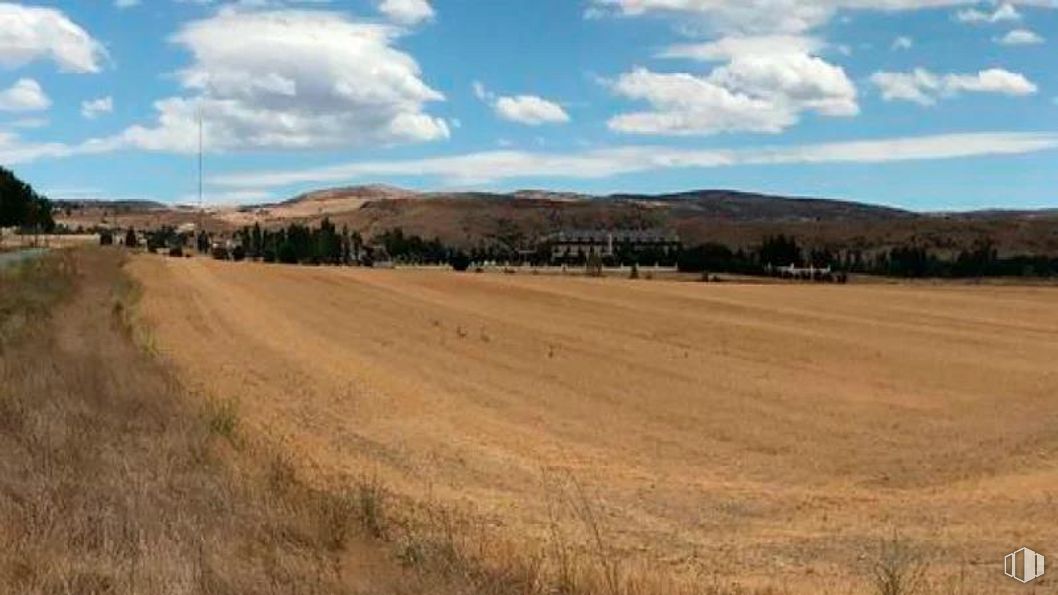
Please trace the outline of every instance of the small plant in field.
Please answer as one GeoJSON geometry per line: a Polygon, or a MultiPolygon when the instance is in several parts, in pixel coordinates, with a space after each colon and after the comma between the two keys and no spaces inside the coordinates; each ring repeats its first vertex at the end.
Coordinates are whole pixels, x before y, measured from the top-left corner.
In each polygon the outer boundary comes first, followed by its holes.
{"type": "Polygon", "coordinates": [[[238,416],[237,403],[232,400],[226,400],[224,401],[212,401],[208,404],[206,414],[206,419],[208,427],[211,433],[231,441],[235,439],[238,425],[238,416]]]}
{"type": "Polygon", "coordinates": [[[880,595],[912,595],[921,591],[925,582],[926,564],[921,554],[894,532],[892,537],[881,542],[872,570],[871,580],[874,592],[880,595]]]}
{"type": "Polygon", "coordinates": [[[344,491],[339,493],[321,492],[318,496],[319,529],[322,542],[330,551],[337,551],[344,548],[351,533],[350,529],[354,526],[354,521],[357,515],[357,499],[353,494],[344,491]]]}
{"type": "Polygon", "coordinates": [[[358,515],[362,528],[371,536],[377,539],[383,539],[386,534],[386,526],[384,516],[384,510],[385,490],[377,476],[369,479],[362,479],[358,487],[358,494],[357,503],[358,515]]]}

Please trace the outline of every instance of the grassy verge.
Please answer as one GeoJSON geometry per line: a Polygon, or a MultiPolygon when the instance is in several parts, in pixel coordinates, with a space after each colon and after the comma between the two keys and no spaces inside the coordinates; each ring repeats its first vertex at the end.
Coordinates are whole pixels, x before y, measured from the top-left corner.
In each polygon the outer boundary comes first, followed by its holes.
{"type": "Polygon", "coordinates": [[[5,274],[0,281],[0,453],[0,592],[11,593],[422,593],[429,592],[421,578],[390,572],[385,561],[361,568],[375,553],[359,539],[358,509],[345,499],[310,489],[296,480],[286,464],[239,440],[236,409],[197,408],[174,379],[131,337],[128,314],[135,291],[125,278],[117,252],[96,249],[53,255],[5,274]]]}

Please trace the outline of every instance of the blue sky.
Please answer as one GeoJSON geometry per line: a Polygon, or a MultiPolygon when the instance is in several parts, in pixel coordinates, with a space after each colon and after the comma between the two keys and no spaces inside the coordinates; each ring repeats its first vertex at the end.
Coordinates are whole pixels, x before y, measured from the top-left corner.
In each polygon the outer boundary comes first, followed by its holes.
{"type": "Polygon", "coordinates": [[[967,1],[951,0],[261,0],[96,0],[92,2],[0,3],[0,160],[53,198],[143,198],[174,202],[195,201],[198,113],[202,114],[206,151],[206,202],[241,203],[283,199],[305,190],[339,185],[385,183],[423,189],[548,189],[593,192],[659,192],[715,187],[859,200],[926,210],[1058,207],[1058,0],[967,1]]]}

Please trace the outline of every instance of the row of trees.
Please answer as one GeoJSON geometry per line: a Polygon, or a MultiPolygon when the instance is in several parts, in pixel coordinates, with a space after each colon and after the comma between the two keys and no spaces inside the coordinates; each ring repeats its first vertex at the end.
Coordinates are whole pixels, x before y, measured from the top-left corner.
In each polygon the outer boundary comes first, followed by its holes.
{"type": "MultiPolygon", "coordinates": [[[[346,225],[339,232],[329,219],[324,219],[317,228],[294,223],[284,229],[272,230],[263,229],[256,222],[253,227],[246,226],[236,233],[236,252],[233,257],[245,256],[252,259],[289,264],[370,264],[373,259],[372,251],[365,247],[359,232],[350,232],[346,225]]],[[[208,239],[204,245],[200,234],[199,248],[202,252],[210,249],[208,239]]]]}
{"type": "Polygon", "coordinates": [[[39,194],[28,184],[19,179],[8,169],[0,167],[0,228],[9,227],[17,227],[25,233],[49,232],[54,229],[55,225],[52,213],[52,204],[47,198],[39,194]]]}
{"type": "MultiPolygon", "coordinates": [[[[661,256],[685,272],[702,272],[762,275],[767,266],[830,267],[835,271],[913,278],[931,277],[954,278],[1000,276],[1058,276],[1058,257],[1022,256],[1000,257],[994,243],[986,239],[979,240],[970,248],[946,258],[921,245],[910,244],[868,254],[858,250],[806,249],[792,236],[776,235],[763,238],[759,246],[748,250],[731,248],[720,243],[704,243],[662,255],[645,254],[631,250],[621,251],[602,265],[622,264],[628,266],[658,263],[661,256]]],[[[223,256],[240,260],[247,258],[288,264],[373,265],[376,260],[390,260],[404,264],[448,264],[459,270],[466,270],[475,262],[489,261],[538,264],[546,264],[551,256],[545,247],[535,252],[511,254],[508,250],[485,246],[466,251],[447,246],[437,238],[427,240],[398,228],[386,231],[366,243],[360,233],[343,226],[340,230],[327,218],[317,228],[295,223],[279,230],[265,230],[257,224],[240,229],[235,236],[234,248],[223,256]]],[[[184,244],[186,239],[170,226],[145,233],[147,248],[156,250],[184,244]]],[[[199,252],[208,253],[212,248],[212,237],[201,231],[196,238],[199,252]]],[[[130,228],[125,233],[124,244],[135,247],[139,242],[137,234],[130,228]]],[[[103,242],[117,239],[108,236],[103,242]]]]}
{"type": "Polygon", "coordinates": [[[803,249],[793,237],[779,235],[764,238],[757,250],[733,250],[721,244],[708,243],[685,249],[679,255],[678,266],[681,270],[691,272],[721,272],[745,274],[759,274],[766,265],[830,268],[840,271],[909,278],[966,278],[1008,276],[1043,277],[1058,276],[1058,258],[1043,256],[1018,256],[1000,257],[994,243],[987,239],[980,239],[971,247],[951,256],[945,257],[922,245],[910,244],[879,251],[869,255],[859,250],[836,251],[826,248],[803,249]]]}

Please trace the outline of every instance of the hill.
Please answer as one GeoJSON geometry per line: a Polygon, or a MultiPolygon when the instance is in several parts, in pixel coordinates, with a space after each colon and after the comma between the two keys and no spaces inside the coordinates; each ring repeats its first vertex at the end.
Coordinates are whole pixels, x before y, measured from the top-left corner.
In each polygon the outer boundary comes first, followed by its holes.
{"type": "Polygon", "coordinates": [[[649,228],[657,227],[675,230],[689,244],[711,241],[742,248],[757,245],[764,236],[782,233],[796,236],[804,245],[875,250],[914,242],[944,253],[956,253],[984,237],[990,237],[1002,253],[1058,255],[1058,211],[987,211],[960,213],[924,213],[842,200],[788,197],[726,190],[701,190],[657,195],[619,194],[600,196],[539,190],[522,190],[510,193],[468,192],[422,192],[376,185],[326,189],[303,194],[280,203],[211,208],[202,214],[191,208],[168,208],[158,204],[96,203],[94,211],[83,207],[72,217],[59,217],[60,222],[75,223],[88,227],[92,221],[109,225],[145,227],[201,221],[209,230],[225,232],[256,223],[269,228],[283,227],[293,222],[314,224],[326,217],[369,238],[395,228],[427,238],[438,238],[449,245],[469,247],[501,239],[525,242],[562,229],[649,228]]]}

